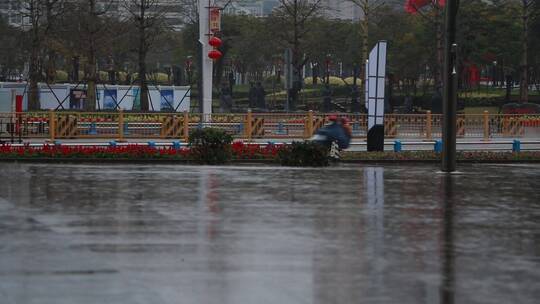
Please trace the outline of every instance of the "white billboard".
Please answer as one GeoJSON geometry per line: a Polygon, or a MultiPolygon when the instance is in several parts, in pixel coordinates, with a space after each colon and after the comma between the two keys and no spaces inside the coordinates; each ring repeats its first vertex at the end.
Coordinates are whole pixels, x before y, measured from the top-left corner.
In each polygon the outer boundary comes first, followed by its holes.
{"type": "Polygon", "coordinates": [[[387,45],[387,41],[379,41],[369,54],[369,59],[366,63],[366,84],[365,88],[366,92],[366,105],[368,112],[368,130],[372,128],[375,125],[384,125],[384,110],[386,65],[387,45]]]}
{"type": "MultiPolygon", "coordinates": [[[[82,109],[82,103],[78,100],[84,100],[86,93],[86,86],[82,85],[68,84],[39,84],[39,94],[40,106],[42,110],[78,110],[82,109]]],[[[97,85],[96,90],[96,110],[136,110],[140,109],[140,92],[139,87],[126,85],[97,85]]],[[[184,86],[150,86],[149,91],[150,111],[172,111],[181,112],[190,110],[190,87],[184,86]]],[[[28,88],[26,83],[9,83],[0,83],[0,109],[6,109],[11,107],[13,94],[23,96],[23,110],[27,111],[28,105],[28,88]]]]}

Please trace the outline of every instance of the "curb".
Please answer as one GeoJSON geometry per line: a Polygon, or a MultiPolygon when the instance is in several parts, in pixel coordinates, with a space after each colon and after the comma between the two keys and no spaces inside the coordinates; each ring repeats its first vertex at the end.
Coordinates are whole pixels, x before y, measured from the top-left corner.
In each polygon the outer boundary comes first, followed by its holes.
{"type": "MultiPolygon", "coordinates": [[[[142,164],[171,164],[196,165],[207,166],[203,164],[191,160],[181,159],[132,159],[120,158],[116,159],[112,158],[51,158],[0,158],[0,163],[6,163],[10,162],[15,163],[81,163],[105,163],[110,164],[119,163],[123,164],[127,163],[142,164]]],[[[440,163],[442,160],[432,159],[404,159],[400,160],[388,159],[345,159],[337,163],[350,164],[433,164],[440,163]]],[[[468,160],[457,160],[458,163],[498,164],[515,164],[540,163],[540,159],[522,160],[468,160]]],[[[251,160],[246,159],[242,160],[232,160],[229,162],[221,165],[249,165],[256,164],[275,165],[280,166],[280,164],[274,160],[256,159],[251,160]]]]}

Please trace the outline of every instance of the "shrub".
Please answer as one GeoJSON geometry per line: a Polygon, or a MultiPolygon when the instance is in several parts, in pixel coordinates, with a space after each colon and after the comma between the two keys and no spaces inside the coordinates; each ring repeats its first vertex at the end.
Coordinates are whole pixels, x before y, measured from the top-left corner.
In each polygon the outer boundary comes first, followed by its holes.
{"type": "Polygon", "coordinates": [[[154,82],[158,84],[165,85],[169,83],[169,79],[168,74],[156,72],[158,73],[154,73],[147,75],[147,79],[148,79],[152,82],[154,82]]]}
{"type": "Polygon", "coordinates": [[[99,80],[104,81],[109,81],[109,75],[107,71],[98,71],[98,74],[99,80]]]}
{"type": "Polygon", "coordinates": [[[283,148],[279,150],[278,155],[278,159],[282,166],[303,166],[320,167],[329,165],[328,154],[328,149],[322,145],[312,142],[293,142],[292,144],[283,148]]]}
{"type": "MultiPolygon", "coordinates": [[[[353,85],[354,81],[354,78],[352,77],[348,77],[344,79],[344,82],[348,84],[349,85],[353,85]]],[[[363,81],[363,79],[359,77],[357,77],[357,86],[360,86],[363,81]]]]}
{"type": "Polygon", "coordinates": [[[278,79],[277,75],[267,76],[263,81],[263,84],[267,87],[272,87],[274,84],[277,88],[281,88],[282,84],[282,82],[284,79],[284,77],[282,76],[278,79]]]}
{"type": "Polygon", "coordinates": [[[189,145],[191,149],[191,157],[196,161],[205,164],[222,164],[230,161],[232,157],[231,145],[233,137],[222,130],[210,128],[205,128],[196,130],[190,133],[189,138],[189,145]]]}
{"type": "MultiPolygon", "coordinates": [[[[152,73],[146,74],[146,79],[151,83],[161,84],[165,85],[168,84],[168,75],[164,73],[158,73],[160,72],[156,73],[152,73]]],[[[133,73],[132,75],[132,79],[134,80],[138,79],[138,73],[133,73]]],[[[191,92],[196,92],[196,90],[192,88],[194,90],[191,92]]]]}
{"type": "MultiPolygon", "coordinates": [[[[313,85],[313,77],[308,77],[304,78],[304,84],[307,85],[313,85]]],[[[317,78],[317,83],[319,84],[324,83],[324,80],[322,78],[318,77],[317,78]]]]}
{"type": "MultiPolygon", "coordinates": [[[[330,76],[329,79],[329,84],[332,86],[346,86],[347,84],[345,80],[339,77],[335,76],[330,76]]],[[[306,77],[304,80],[304,84],[307,85],[313,85],[313,77],[306,77]]],[[[322,78],[318,78],[318,84],[324,84],[326,80],[326,77],[320,77],[322,78]]]]}
{"type": "Polygon", "coordinates": [[[125,72],[121,72],[123,71],[119,72],[118,73],[118,80],[122,82],[126,82],[127,80],[127,76],[129,75],[125,72]]]}
{"type": "Polygon", "coordinates": [[[68,78],[68,73],[62,70],[57,70],[56,72],[55,81],[59,83],[67,82],[69,77],[68,78]]]}

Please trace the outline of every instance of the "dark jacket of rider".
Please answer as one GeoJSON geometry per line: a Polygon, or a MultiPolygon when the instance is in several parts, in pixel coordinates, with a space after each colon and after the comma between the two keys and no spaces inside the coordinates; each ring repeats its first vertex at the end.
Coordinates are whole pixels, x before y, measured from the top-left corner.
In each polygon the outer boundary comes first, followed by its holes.
{"type": "Polygon", "coordinates": [[[333,121],[328,124],[317,130],[316,134],[321,136],[324,140],[319,143],[329,147],[331,146],[332,142],[336,141],[340,149],[345,149],[349,147],[351,139],[351,135],[347,127],[340,122],[333,121]]]}

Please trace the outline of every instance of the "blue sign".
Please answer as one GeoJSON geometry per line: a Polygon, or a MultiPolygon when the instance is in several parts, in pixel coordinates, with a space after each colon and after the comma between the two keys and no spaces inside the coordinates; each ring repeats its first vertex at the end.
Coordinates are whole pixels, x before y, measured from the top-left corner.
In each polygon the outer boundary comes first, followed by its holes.
{"type": "Polygon", "coordinates": [[[104,90],[103,107],[105,109],[116,109],[117,91],[118,90],[104,90]]]}

